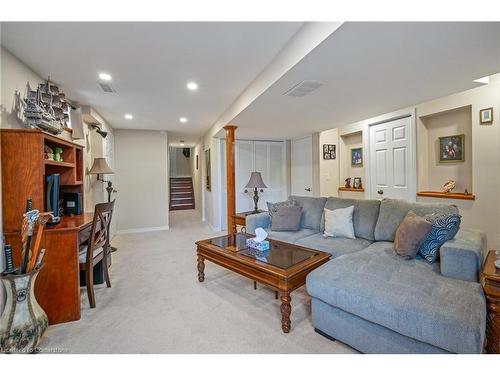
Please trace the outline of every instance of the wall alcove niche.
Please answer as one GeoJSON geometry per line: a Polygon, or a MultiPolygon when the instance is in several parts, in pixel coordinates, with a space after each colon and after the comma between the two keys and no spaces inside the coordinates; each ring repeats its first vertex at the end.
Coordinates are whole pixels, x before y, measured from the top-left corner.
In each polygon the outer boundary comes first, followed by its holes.
{"type": "Polygon", "coordinates": [[[419,117],[417,131],[417,153],[418,157],[417,180],[417,195],[421,197],[460,199],[474,200],[472,181],[472,109],[470,105],[424,116],[419,117]],[[440,160],[440,156],[443,152],[443,144],[440,145],[440,137],[456,136],[463,135],[463,141],[462,148],[457,155],[461,152],[463,161],[440,160]],[[443,194],[442,186],[448,179],[455,180],[456,186],[451,193],[443,194]],[[464,194],[466,189],[470,195],[464,194]]]}
{"type": "Polygon", "coordinates": [[[367,161],[363,143],[363,135],[362,131],[356,131],[348,133],[341,134],[339,138],[339,148],[338,155],[339,159],[340,177],[339,196],[346,198],[364,198],[365,178],[365,166],[367,161]],[[362,149],[363,164],[359,166],[353,166],[351,163],[351,149],[362,149]],[[344,189],[344,180],[350,177],[351,179],[351,187],[355,178],[358,177],[362,179],[363,189],[344,189]]]}

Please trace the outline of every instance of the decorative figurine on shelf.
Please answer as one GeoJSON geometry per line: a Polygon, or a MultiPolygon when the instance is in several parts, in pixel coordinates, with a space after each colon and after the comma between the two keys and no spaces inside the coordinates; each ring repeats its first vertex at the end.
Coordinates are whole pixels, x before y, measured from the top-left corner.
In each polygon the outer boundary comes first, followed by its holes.
{"type": "Polygon", "coordinates": [[[468,195],[471,193],[469,193],[467,188],[465,188],[464,195],[468,195]]]}
{"type": "Polygon", "coordinates": [[[46,160],[54,160],[54,151],[47,145],[45,145],[44,148],[44,156],[46,160]]]}
{"type": "Polygon", "coordinates": [[[351,178],[349,177],[345,179],[345,188],[351,188],[351,178]]]}
{"type": "Polygon", "coordinates": [[[445,182],[442,187],[442,191],[446,193],[450,193],[455,187],[456,185],[455,181],[450,179],[445,182]]]}
{"type": "Polygon", "coordinates": [[[53,159],[58,162],[62,162],[63,160],[62,156],[61,155],[63,151],[63,149],[59,147],[56,147],[55,150],[54,154],[54,158],[53,159]]]}

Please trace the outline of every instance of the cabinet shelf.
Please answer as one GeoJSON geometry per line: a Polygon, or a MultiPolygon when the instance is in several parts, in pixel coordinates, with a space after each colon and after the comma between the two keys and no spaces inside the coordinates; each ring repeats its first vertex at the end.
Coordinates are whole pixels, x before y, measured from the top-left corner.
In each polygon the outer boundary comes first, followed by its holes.
{"type": "Polygon", "coordinates": [[[471,200],[475,200],[475,195],[470,193],[469,194],[461,193],[449,193],[437,191],[420,191],[422,192],[417,192],[417,196],[426,197],[440,198],[445,199],[452,199],[471,200]]]}
{"type": "Polygon", "coordinates": [[[69,162],[60,162],[52,160],[44,160],[44,164],[46,165],[63,167],[68,168],[73,168],[75,167],[75,163],[69,162]]]}
{"type": "Polygon", "coordinates": [[[351,192],[363,192],[365,191],[364,188],[352,188],[340,187],[339,186],[338,191],[351,192]]]}

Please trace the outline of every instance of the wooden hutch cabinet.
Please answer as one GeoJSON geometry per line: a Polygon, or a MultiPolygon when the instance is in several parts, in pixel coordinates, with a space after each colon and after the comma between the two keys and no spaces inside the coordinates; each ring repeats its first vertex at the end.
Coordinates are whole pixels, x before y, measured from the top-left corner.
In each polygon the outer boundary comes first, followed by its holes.
{"type": "MultiPolygon", "coordinates": [[[[38,130],[24,129],[1,129],[0,133],[1,143],[2,194],[3,229],[6,243],[12,245],[15,263],[19,266],[21,245],[20,230],[27,199],[32,198],[33,208],[41,211],[45,211],[45,176],[56,173],[60,175],[60,199],[64,192],[79,192],[83,203],[84,156],[83,146],[62,139],[38,130]],[[61,162],[44,159],[44,145],[54,149],[58,147],[63,149],[61,162]]],[[[71,321],[80,319],[80,283],[79,279],[78,250],[81,239],[79,235],[82,228],[87,228],[92,218],[88,213],[74,216],[62,216],[59,224],[45,228],[41,247],[46,249],[43,267],[37,279],[35,291],[38,302],[48,315],[50,324],[71,321]]]]}

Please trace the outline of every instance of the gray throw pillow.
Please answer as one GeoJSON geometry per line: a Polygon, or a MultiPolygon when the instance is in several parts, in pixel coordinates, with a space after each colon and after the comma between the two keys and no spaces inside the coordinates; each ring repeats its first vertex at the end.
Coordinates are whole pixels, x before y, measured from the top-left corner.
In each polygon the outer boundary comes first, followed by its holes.
{"type": "Polygon", "coordinates": [[[284,207],[296,206],[300,206],[296,200],[290,199],[289,200],[281,202],[271,203],[272,202],[267,202],[268,210],[270,218],[270,226],[272,226],[273,215],[277,212],[279,208],[284,207]]]}
{"type": "Polygon", "coordinates": [[[279,208],[273,213],[271,227],[271,231],[298,231],[300,228],[302,209],[300,206],[283,206],[279,208]]]}
{"type": "Polygon", "coordinates": [[[408,259],[412,259],[416,257],[419,247],[426,238],[431,230],[432,224],[424,218],[416,215],[413,211],[410,210],[396,231],[394,245],[394,249],[397,254],[408,259]]]}

